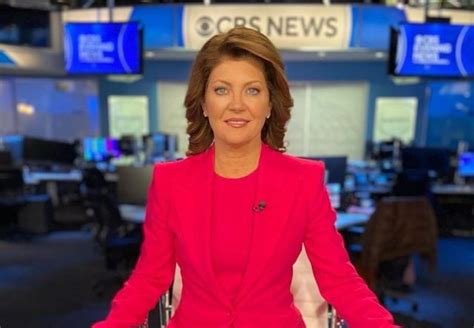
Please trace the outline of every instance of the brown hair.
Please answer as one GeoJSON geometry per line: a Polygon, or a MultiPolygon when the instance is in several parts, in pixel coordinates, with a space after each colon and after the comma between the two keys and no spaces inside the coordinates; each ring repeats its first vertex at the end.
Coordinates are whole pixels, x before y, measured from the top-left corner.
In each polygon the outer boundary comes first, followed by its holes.
{"type": "Polygon", "coordinates": [[[206,42],[197,55],[192,68],[184,104],[186,108],[186,118],[188,122],[187,131],[189,138],[187,156],[198,154],[206,150],[213,143],[214,135],[208,120],[203,113],[202,104],[211,71],[219,64],[224,57],[239,59],[253,59],[262,65],[270,95],[270,101],[272,110],[270,118],[266,120],[261,133],[262,140],[272,148],[281,152],[285,152],[284,139],[286,131],[286,124],[290,118],[290,109],[293,104],[284,70],[284,65],[276,48],[266,36],[255,30],[243,27],[237,27],[226,32],[214,36],[206,42]]]}

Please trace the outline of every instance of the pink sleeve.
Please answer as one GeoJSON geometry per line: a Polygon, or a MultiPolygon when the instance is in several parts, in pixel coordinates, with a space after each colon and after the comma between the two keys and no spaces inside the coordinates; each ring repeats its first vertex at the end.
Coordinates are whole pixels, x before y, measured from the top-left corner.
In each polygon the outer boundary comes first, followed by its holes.
{"type": "Polygon", "coordinates": [[[304,245],[312,266],[313,272],[322,296],[329,303],[334,306],[340,317],[346,320],[351,328],[373,328],[399,327],[393,324],[393,319],[390,313],[380,305],[376,297],[357,273],[350,261],[344,246],[343,241],[335,226],[336,213],[331,207],[329,199],[324,183],[324,165],[319,164],[311,167],[308,171],[308,195],[311,195],[309,199],[308,223],[306,231],[304,245]]]}
{"type": "Polygon", "coordinates": [[[144,238],[139,259],[130,277],[125,283],[121,290],[117,293],[112,302],[112,308],[106,319],[93,325],[92,328],[129,328],[136,327],[144,322],[149,311],[155,307],[159,298],[169,287],[174,276],[175,264],[174,237],[168,226],[169,212],[169,203],[167,197],[167,187],[162,170],[166,168],[161,165],[157,165],[154,170],[152,182],[149,188],[145,222],[143,228],[144,238]]]}

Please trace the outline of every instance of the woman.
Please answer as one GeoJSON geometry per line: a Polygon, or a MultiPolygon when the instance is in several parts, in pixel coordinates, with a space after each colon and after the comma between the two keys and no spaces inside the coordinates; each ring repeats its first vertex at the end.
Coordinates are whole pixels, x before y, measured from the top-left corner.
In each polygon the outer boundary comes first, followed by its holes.
{"type": "Polygon", "coordinates": [[[273,45],[263,34],[250,29],[239,27],[211,38],[200,51],[193,66],[185,102],[189,139],[188,159],[177,162],[160,164],[155,167],[144,227],[145,239],[139,261],[125,286],[114,298],[111,311],[106,320],[93,327],[135,327],[144,321],[148,312],[168,288],[174,275],[176,262],[180,265],[183,284],[181,301],[168,326],[172,328],[205,327],[279,328],[304,327],[304,323],[298,310],[294,307],[290,287],[292,267],[304,244],[322,295],[352,327],[394,327],[391,315],[381,306],[351,265],[340,237],[334,227],[335,213],[331,208],[324,184],[324,167],[322,163],[299,159],[283,154],[285,126],[290,117],[289,109],[293,105],[281,58],[273,45]]]}

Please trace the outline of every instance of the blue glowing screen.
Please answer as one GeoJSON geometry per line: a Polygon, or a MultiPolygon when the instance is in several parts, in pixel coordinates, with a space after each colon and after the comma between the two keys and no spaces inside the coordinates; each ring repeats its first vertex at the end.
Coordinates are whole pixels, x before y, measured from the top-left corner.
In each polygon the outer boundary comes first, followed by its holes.
{"type": "Polygon", "coordinates": [[[142,59],[141,52],[141,33],[137,22],[130,22],[126,23],[67,23],[64,27],[64,39],[65,69],[67,73],[84,74],[136,74],[141,72],[141,63],[142,59]]]}
{"type": "Polygon", "coordinates": [[[401,24],[398,36],[394,73],[398,75],[428,76],[451,77],[474,77],[474,26],[453,25],[437,23],[427,24],[410,24],[401,24]]]}

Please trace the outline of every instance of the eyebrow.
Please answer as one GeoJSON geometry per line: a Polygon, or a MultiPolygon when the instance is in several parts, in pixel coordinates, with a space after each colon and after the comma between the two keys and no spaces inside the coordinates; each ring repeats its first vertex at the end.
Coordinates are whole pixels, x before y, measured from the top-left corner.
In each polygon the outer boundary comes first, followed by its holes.
{"type": "MultiPolygon", "coordinates": [[[[217,80],[210,81],[210,84],[213,84],[219,82],[227,85],[231,85],[231,83],[227,81],[219,79],[217,80]]],[[[262,84],[262,81],[260,80],[253,80],[248,82],[247,82],[243,85],[250,85],[248,84],[258,83],[262,84]]]]}

